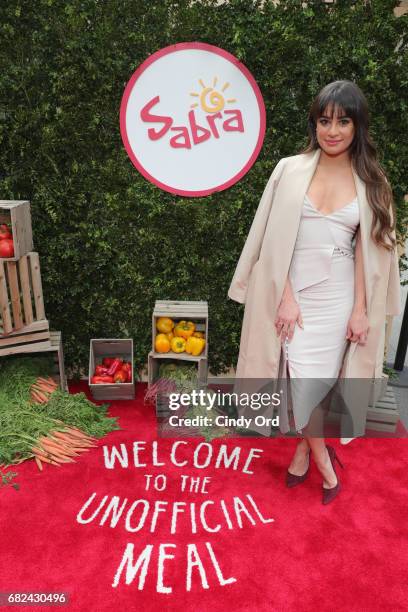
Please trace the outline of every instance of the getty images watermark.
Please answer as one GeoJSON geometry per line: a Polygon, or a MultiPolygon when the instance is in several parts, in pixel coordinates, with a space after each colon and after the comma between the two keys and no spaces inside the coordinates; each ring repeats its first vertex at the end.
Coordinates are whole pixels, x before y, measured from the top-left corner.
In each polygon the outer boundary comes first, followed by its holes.
{"type": "MultiPolygon", "coordinates": [[[[170,393],[168,396],[168,406],[170,410],[176,411],[183,407],[200,407],[204,408],[208,411],[213,411],[218,408],[227,408],[231,406],[233,402],[252,411],[279,406],[281,402],[281,396],[283,391],[272,393],[263,392],[261,393],[230,393],[226,392],[214,391],[209,392],[202,390],[193,390],[188,393],[170,393]]],[[[214,425],[220,426],[248,428],[252,422],[258,425],[269,425],[275,427],[279,427],[279,416],[271,417],[267,417],[264,415],[259,415],[252,418],[248,418],[243,415],[236,417],[231,417],[226,414],[218,414],[214,416],[199,415],[186,420],[185,417],[181,422],[176,414],[169,417],[169,424],[176,427],[189,425],[209,427],[214,425]]]]}

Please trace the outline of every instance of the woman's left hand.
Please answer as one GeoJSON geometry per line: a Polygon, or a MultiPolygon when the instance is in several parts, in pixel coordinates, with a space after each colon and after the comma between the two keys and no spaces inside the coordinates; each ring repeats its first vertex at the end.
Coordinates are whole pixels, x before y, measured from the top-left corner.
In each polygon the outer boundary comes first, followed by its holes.
{"type": "Polygon", "coordinates": [[[357,342],[361,345],[365,345],[369,329],[368,318],[364,310],[353,310],[350,317],[347,327],[346,339],[352,342],[357,342]]]}

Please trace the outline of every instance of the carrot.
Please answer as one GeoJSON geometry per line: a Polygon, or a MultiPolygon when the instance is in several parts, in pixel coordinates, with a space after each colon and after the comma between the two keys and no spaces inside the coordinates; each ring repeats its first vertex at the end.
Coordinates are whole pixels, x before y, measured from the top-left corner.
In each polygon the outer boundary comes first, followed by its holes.
{"type": "Polygon", "coordinates": [[[39,392],[32,390],[30,395],[33,401],[39,403],[44,403],[44,399],[39,395],[39,392]]]}
{"type": "Polygon", "coordinates": [[[53,442],[43,438],[40,438],[40,441],[43,447],[46,450],[52,453],[56,452],[59,453],[63,452],[62,448],[60,446],[53,442]]]}
{"type": "Polygon", "coordinates": [[[38,450],[39,449],[34,450],[35,454],[41,461],[51,464],[53,464],[60,465],[52,459],[49,458],[38,450]]]}
{"type": "Polygon", "coordinates": [[[48,386],[50,386],[54,388],[57,388],[57,384],[55,382],[52,378],[47,378],[47,379],[40,377],[38,377],[37,380],[38,382],[43,383],[48,386]]]}
{"type": "Polygon", "coordinates": [[[48,402],[49,398],[44,392],[39,391],[35,392],[46,402],[48,402]]]}
{"type": "Polygon", "coordinates": [[[70,457],[65,457],[64,455],[63,459],[61,456],[59,459],[60,462],[63,463],[73,463],[76,461],[70,457]]]}
{"type": "Polygon", "coordinates": [[[69,441],[58,436],[54,436],[50,434],[49,435],[50,439],[54,441],[56,443],[60,445],[60,447],[65,448],[70,448],[72,447],[72,443],[69,441]]]}
{"type": "Polygon", "coordinates": [[[33,390],[32,393],[33,397],[41,403],[47,403],[49,398],[42,392],[41,391],[33,390]]]}
{"type": "Polygon", "coordinates": [[[97,441],[97,438],[95,438],[75,428],[73,429],[72,427],[68,427],[66,430],[71,436],[86,440],[87,441],[97,441]]]}
{"type": "Polygon", "coordinates": [[[62,440],[69,440],[69,442],[72,438],[62,432],[55,430],[54,430],[50,432],[50,434],[62,440]]]}
{"type": "Polygon", "coordinates": [[[41,385],[37,385],[33,388],[38,392],[46,394],[47,396],[52,394],[54,391],[55,390],[42,384],[41,385]]]}
{"type": "Polygon", "coordinates": [[[55,387],[51,386],[50,384],[44,383],[39,383],[38,386],[43,390],[52,393],[55,391],[55,387]]]}
{"type": "Polygon", "coordinates": [[[34,457],[37,465],[40,471],[42,471],[43,470],[41,461],[38,456],[35,455],[34,457]]]}

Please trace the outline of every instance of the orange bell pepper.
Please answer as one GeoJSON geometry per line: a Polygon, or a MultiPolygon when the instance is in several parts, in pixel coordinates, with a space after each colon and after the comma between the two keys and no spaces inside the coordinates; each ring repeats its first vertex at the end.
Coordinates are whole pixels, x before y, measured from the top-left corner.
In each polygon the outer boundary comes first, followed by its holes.
{"type": "Polygon", "coordinates": [[[155,349],[156,351],[161,353],[165,353],[170,351],[170,341],[166,334],[162,333],[156,335],[155,342],[155,349]]]}
{"type": "Polygon", "coordinates": [[[167,317],[159,317],[156,322],[156,327],[159,332],[164,333],[170,333],[174,326],[174,323],[172,319],[167,317]]]}

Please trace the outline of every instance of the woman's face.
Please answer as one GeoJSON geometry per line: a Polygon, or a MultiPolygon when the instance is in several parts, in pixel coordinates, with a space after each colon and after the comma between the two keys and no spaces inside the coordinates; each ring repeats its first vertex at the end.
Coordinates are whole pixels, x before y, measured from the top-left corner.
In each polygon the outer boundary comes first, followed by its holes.
{"type": "Polygon", "coordinates": [[[316,125],[316,135],[319,145],[324,152],[330,155],[337,155],[346,151],[352,143],[355,131],[352,119],[346,115],[342,109],[338,109],[331,118],[332,109],[326,108],[323,114],[318,119],[316,125]]]}

